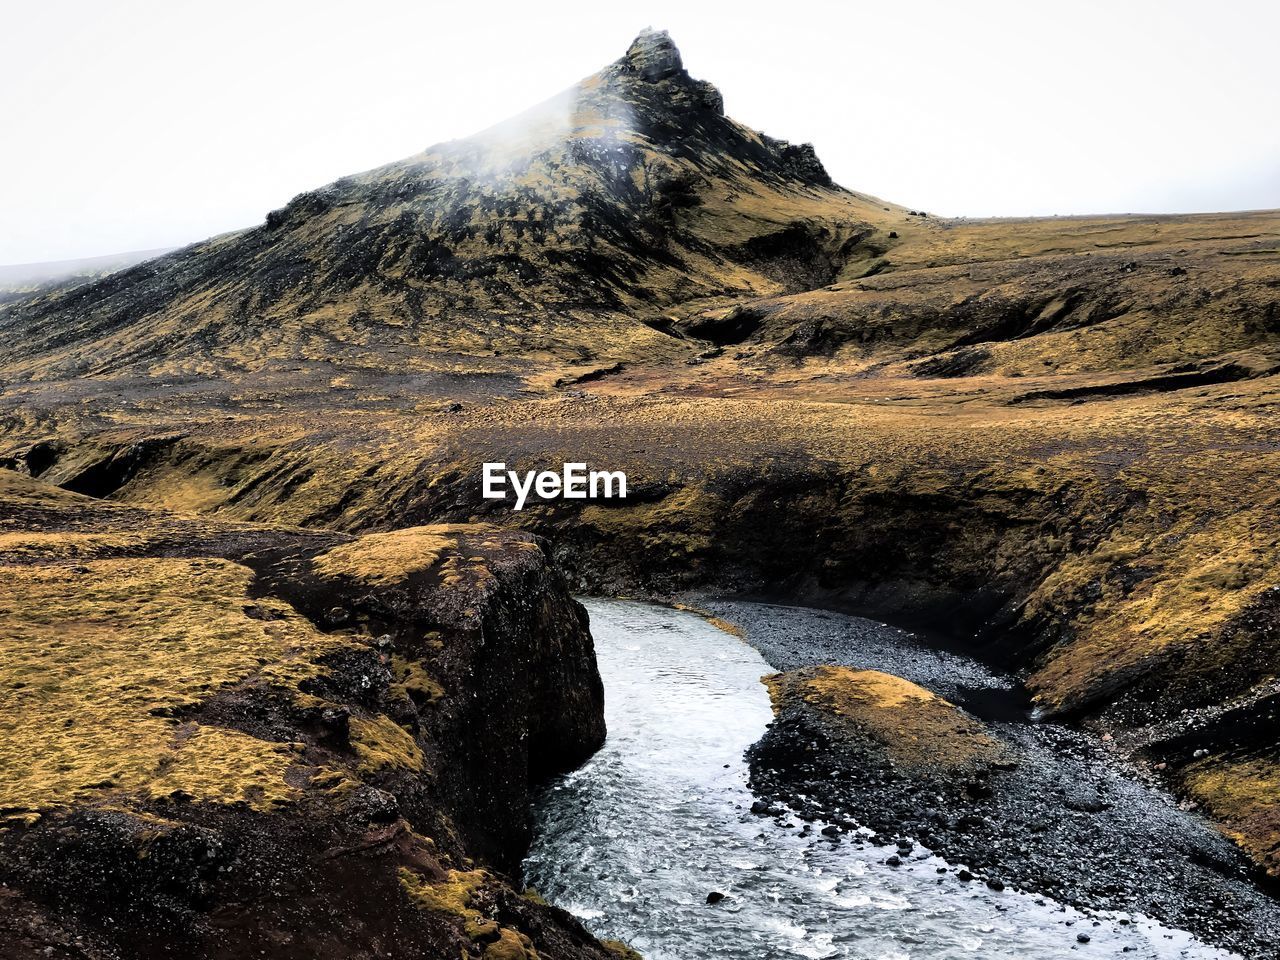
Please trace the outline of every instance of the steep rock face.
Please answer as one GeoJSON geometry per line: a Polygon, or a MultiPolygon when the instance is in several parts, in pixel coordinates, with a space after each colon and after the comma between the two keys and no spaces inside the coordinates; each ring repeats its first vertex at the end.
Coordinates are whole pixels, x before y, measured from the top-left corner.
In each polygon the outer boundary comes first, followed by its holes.
{"type": "Polygon", "coordinates": [[[647,27],[638,35],[629,48],[623,60],[625,65],[645,79],[651,81],[658,81],[669,78],[683,71],[683,62],[680,54],[666,31],[655,31],[647,27]]]}
{"type": "Polygon", "coordinates": [[[247,556],[245,562],[259,571],[260,589],[277,594],[317,621],[338,627],[360,623],[390,664],[392,678],[427,715],[410,714],[410,725],[429,724],[436,751],[430,766],[451,772],[434,783],[432,801],[443,804],[469,853],[506,871],[516,871],[528,842],[527,814],[531,785],[583,762],[604,742],[603,695],[584,609],[569,597],[534,540],[513,540],[499,529],[458,525],[373,534],[323,553],[267,550],[247,556]]]}
{"type": "Polygon", "coordinates": [[[532,539],[481,527],[425,528],[366,538],[186,520],[103,505],[9,475],[0,492],[7,520],[40,526],[41,534],[4,536],[0,674],[10,699],[0,723],[5,778],[0,799],[0,938],[6,959],[57,956],[97,958],[391,956],[554,956],[604,958],[608,952],[566,915],[515,893],[504,876],[523,856],[531,786],[580,762],[603,741],[602,694],[585,617],[532,539]],[[168,543],[158,552],[135,534],[139,523],[168,543]]]}

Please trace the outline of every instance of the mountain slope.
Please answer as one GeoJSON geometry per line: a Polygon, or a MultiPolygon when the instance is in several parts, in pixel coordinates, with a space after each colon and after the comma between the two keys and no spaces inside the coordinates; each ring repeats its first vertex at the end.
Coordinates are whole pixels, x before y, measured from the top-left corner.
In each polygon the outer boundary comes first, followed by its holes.
{"type": "Polygon", "coordinates": [[[438,145],[417,156],[302,194],[253,229],[211,240],[72,291],[43,299],[0,318],[6,342],[0,361],[15,377],[114,373],[125,367],[196,370],[250,368],[278,359],[377,354],[379,362],[416,367],[427,353],[545,352],[565,357],[672,355],[674,345],[639,322],[687,301],[804,290],[831,281],[850,258],[871,256],[875,226],[892,208],[834,186],[810,149],[769,139],[724,117],[719,92],[684,72],[678,52],[665,34],[645,32],[619,61],[529,112],[469,139],[438,145]]]}
{"type": "Polygon", "coordinates": [[[174,248],[159,248],[69,260],[15,264],[0,266],[0,304],[36,297],[59,287],[65,287],[93,280],[167,253],[174,248]]]}

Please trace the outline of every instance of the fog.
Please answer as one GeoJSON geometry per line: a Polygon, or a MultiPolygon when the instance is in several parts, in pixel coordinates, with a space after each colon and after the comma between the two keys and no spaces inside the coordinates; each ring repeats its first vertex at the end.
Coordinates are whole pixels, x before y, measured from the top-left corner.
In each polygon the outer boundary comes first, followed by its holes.
{"type": "Polygon", "coordinates": [[[0,263],[44,261],[175,245],[253,223],[303,190],[482,129],[549,97],[622,54],[635,32],[647,25],[670,30],[691,73],[719,85],[731,116],[776,136],[813,143],[837,182],[940,215],[988,216],[1138,211],[1165,212],[1280,207],[1280,86],[1274,71],[1280,4],[1242,0],[1049,4],[974,2],[599,3],[249,2],[53,0],[6,4],[0,15],[0,263]]]}

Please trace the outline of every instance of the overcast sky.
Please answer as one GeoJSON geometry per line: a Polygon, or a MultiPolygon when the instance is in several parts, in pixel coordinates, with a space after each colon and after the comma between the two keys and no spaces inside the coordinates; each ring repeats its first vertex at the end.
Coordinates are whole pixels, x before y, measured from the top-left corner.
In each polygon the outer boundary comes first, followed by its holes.
{"type": "Polygon", "coordinates": [[[1018,215],[1137,211],[1165,212],[1280,207],[1280,77],[1277,73],[1280,4],[1271,0],[1045,2],[803,2],[461,2],[217,0],[7,0],[0,13],[0,263],[45,261],[180,244],[253,223],[303,190],[476,131],[563,89],[619,56],[640,27],[669,28],[691,72],[720,86],[730,115],[777,137],[814,143],[830,174],[847,186],[943,215],[1018,215]]]}

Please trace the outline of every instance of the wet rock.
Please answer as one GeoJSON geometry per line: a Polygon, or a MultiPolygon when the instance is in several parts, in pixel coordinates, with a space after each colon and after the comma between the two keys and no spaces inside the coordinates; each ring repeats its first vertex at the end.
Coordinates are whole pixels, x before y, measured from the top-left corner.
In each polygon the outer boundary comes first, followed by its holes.
{"type": "Polygon", "coordinates": [[[367,823],[393,823],[400,817],[400,807],[398,799],[392,793],[372,787],[362,785],[353,790],[343,798],[344,812],[358,822],[367,823]]]}
{"type": "Polygon", "coordinates": [[[717,891],[710,891],[706,897],[706,903],[710,905],[714,905],[723,901],[726,896],[724,893],[717,891]]]}

